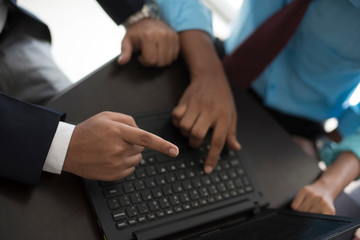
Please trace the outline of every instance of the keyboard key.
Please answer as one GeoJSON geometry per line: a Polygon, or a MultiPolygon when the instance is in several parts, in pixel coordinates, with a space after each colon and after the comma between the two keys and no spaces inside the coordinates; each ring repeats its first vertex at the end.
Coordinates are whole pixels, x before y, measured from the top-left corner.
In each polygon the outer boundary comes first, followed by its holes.
{"type": "Polygon", "coordinates": [[[176,168],[176,163],[174,162],[170,162],[172,163],[167,163],[166,166],[167,170],[170,171],[174,171],[178,168],[176,168]]]}
{"type": "Polygon", "coordinates": [[[152,176],[156,175],[156,170],[154,166],[148,166],[150,167],[146,167],[146,172],[147,176],[152,176]]]}
{"type": "Polygon", "coordinates": [[[117,199],[116,198],[114,199],[107,200],[109,208],[112,210],[120,207],[120,205],[117,199]]]}
{"type": "Polygon", "coordinates": [[[191,201],[191,206],[192,208],[196,208],[200,206],[199,202],[197,201],[193,201],[192,203],[191,201]]]}
{"type": "Polygon", "coordinates": [[[126,179],[126,181],[132,181],[136,179],[134,173],[132,173],[124,179],[126,179]]]}
{"type": "Polygon", "coordinates": [[[157,176],[155,177],[155,181],[157,185],[157,186],[161,186],[166,184],[166,181],[164,176],[163,175],[161,176],[157,176]]]}
{"type": "Polygon", "coordinates": [[[155,198],[160,198],[164,195],[163,194],[160,188],[157,188],[152,190],[153,196],[155,198]]]}
{"type": "Polygon", "coordinates": [[[153,198],[150,190],[146,190],[142,192],[141,191],[141,196],[144,202],[145,201],[152,200],[153,198]]]}
{"type": "Polygon", "coordinates": [[[156,185],[155,181],[153,177],[149,178],[148,178],[144,180],[145,184],[146,187],[149,188],[154,188],[156,185]]]}
{"type": "Polygon", "coordinates": [[[145,203],[143,203],[137,206],[137,207],[140,214],[143,215],[149,213],[149,209],[147,204],[145,203]]]}
{"type": "Polygon", "coordinates": [[[114,186],[107,187],[103,189],[104,196],[107,198],[112,198],[118,196],[119,196],[124,193],[123,192],[121,188],[122,187],[118,185],[114,185],[114,186]]]}
{"type": "Polygon", "coordinates": [[[217,183],[220,182],[220,178],[218,177],[217,173],[213,172],[210,176],[211,179],[213,183],[217,183]]]}
{"type": "Polygon", "coordinates": [[[182,187],[181,183],[176,183],[172,185],[173,189],[175,193],[178,193],[183,191],[183,187],[182,187]]]}
{"type": "Polygon", "coordinates": [[[130,181],[129,183],[125,183],[123,184],[124,192],[126,193],[130,193],[135,191],[133,190],[135,190],[133,185],[130,181]]]}
{"type": "Polygon", "coordinates": [[[191,208],[190,204],[188,203],[186,203],[182,205],[182,208],[185,210],[190,210],[191,208]]]}
{"type": "Polygon", "coordinates": [[[179,200],[178,196],[174,195],[175,196],[172,196],[168,199],[170,199],[170,202],[172,206],[176,206],[176,205],[180,204],[180,200],[179,200]]]}
{"type": "Polygon", "coordinates": [[[199,191],[201,197],[204,198],[209,196],[210,195],[206,187],[202,187],[204,188],[200,188],[199,191]]]}
{"type": "Polygon", "coordinates": [[[144,178],[146,177],[146,173],[144,168],[138,168],[135,170],[135,174],[138,179],[143,178],[144,178]]]}
{"type": "Polygon", "coordinates": [[[156,215],[154,213],[150,213],[146,215],[148,220],[151,221],[151,220],[155,220],[156,219],[156,215]]]}
{"type": "Polygon", "coordinates": [[[174,214],[174,210],[172,208],[169,208],[165,209],[165,211],[166,215],[170,215],[174,214]]]}
{"type": "Polygon", "coordinates": [[[187,179],[186,178],[185,172],[182,170],[180,170],[176,172],[175,175],[177,180],[180,181],[187,179]]]}
{"type": "Polygon", "coordinates": [[[207,185],[211,184],[211,181],[209,176],[202,176],[201,179],[201,183],[202,181],[203,185],[207,185]]]}
{"type": "Polygon", "coordinates": [[[218,187],[219,192],[223,192],[227,191],[225,184],[221,182],[222,183],[218,183],[217,185],[217,189],[218,187]]]}
{"type": "Polygon", "coordinates": [[[130,218],[138,215],[137,211],[135,206],[131,206],[127,208],[126,209],[127,214],[130,218]]]}
{"type": "Polygon", "coordinates": [[[145,188],[145,186],[144,181],[140,180],[136,181],[135,180],[134,185],[136,190],[139,191],[146,189],[145,188]]]}
{"type": "Polygon", "coordinates": [[[188,193],[181,193],[179,196],[181,202],[184,203],[189,202],[190,201],[190,197],[189,197],[188,193]]]}
{"type": "Polygon", "coordinates": [[[139,193],[132,193],[131,195],[130,193],[130,198],[132,203],[135,204],[141,202],[141,198],[139,193]]]}
{"type": "Polygon", "coordinates": [[[182,207],[180,206],[175,206],[174,209],[175,212],[178,213],[182,211],[182,207]]]}
{"type": "Polygon", "coordinates": [[[172,183],[176,182],[175,173],[166,173],[165,178],[168,183],[172,183]]]}
{"type": "Polygon", "coordinates": [[[200,178],[194,178],[196,179],[192,179],[192,185],[196,188],[198,188],[202,186],[202,184],[200,178]]]}
{"type": "Polygon", "coordinates": [[[193,189],[192,185],[190,180],[187,180],[182,183],[183,187],[185,190],[189,190],[193,189]]]}
{"type": "Polygon", "coordinates": [[[165,214],[164,210],[160,210],[156,212],[156,216],[159,218],[161,218],[165,216],[165,214]]]}
{"type": "Polygon", "coordinates": [[[155,167],[158,173],[159,174],[163,174],[167,172],[165,164],[158,164],[160,165],[156,165],[156,167],[155,167]]]}
{"type": "Polygon", "coordinates": [[[153,201],[149,202],[149,207],[150,211],[154,212],[155,211],[159,210],[160,209],[159,205],[157,201],[153,201]]]}
{"type": "Polygon", "coordinates": [[[156,163],[156,158],[153,154],[152,156],[147,156],[145,159],[146,162],[150,165],[152,165],[156,163]]]}
{"type": "Polygon", "coordinates": [[[194,189],[190,191],[189,194],[190,198],[193,200],[198,199],[200,197],[198,191],[195,189],[194,189]]]}
{"type": "Polygon", "coordinates": [[[126,215],[124,210],[122,208],[121,210],[117,210],[112,212],[113,219],[116,221],[121,220],[126,218],[126,215]]]}
{"type": "Polygon", "coordinates": [[[126,227],[127,227],[127,223],[125,219],[124,221],[118,222],[116,222],[116,225],[118,229],[122,229],[126,227]]]}
{"type": "Polygon", "coordinates": [[[130,201],[128,197],[129,196],[124,195],[122,196],[120,196],[119,199],[120,204],[122,207],[126,207],[126,206],[130,205],[130,201]]]}
{"type": "Polygon", "coordinates": [[[172,195],[173,193],[172,189],[170,185],[169,185],[162,187],[162,190],[165,196],[172,195]]]}
{"type": "Polygon", "coordinates": [[[164,208],[168,208],[170,205],[169,200],[166,198],[161,199],[159,201],[160,207],[164,209],[164,208]]]}
{"type": "Polygon", "coordinates": [[[137,219],[135,218],[130,218],[132,219],[128,219],[128,224],[131,226],[137,224],[137,219]]]}
{"type": "Polygon", "coordinates": [[[147,220],[145,216],[139,216],[138,218],[138,222],[141,223],[148,221],[147,220]]]}

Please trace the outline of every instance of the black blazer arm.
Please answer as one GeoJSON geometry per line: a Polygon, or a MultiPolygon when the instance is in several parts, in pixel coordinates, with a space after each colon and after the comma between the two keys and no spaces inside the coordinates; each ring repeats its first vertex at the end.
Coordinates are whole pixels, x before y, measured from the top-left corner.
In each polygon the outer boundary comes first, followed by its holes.
{"type": "Polygon", "coordinates": [[[65,116],[58,112],[22,102],[0,93],[0,177],[33,185],[39,184],[43,166],[59,122],[65,116]]]}

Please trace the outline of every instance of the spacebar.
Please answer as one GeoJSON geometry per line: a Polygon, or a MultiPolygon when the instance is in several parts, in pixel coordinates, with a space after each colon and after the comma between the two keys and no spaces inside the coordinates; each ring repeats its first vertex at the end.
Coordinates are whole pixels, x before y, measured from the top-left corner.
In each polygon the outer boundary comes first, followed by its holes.
{"type": "MultiPolygon", "coordinates": [[[[133,232],[135,239],[140,240],[144,240],[155,239],[167,236],[168,235],[180,232],[209,222],[233,215],[243,210],[244,210],[244,205],[240,204],[235,204],[230,207],[228,206],[224,208],[219,208],[210,212],[205,213],[192,216],[175,221],[169,222],[153,227],[146,228],[138,231],[133,232]],[[238,206],[241,206],[241,209],[238,209],[238,206]]],[[[249,206],[245,207],[249,210],[252,206],[249,200],[249,206]]]]}

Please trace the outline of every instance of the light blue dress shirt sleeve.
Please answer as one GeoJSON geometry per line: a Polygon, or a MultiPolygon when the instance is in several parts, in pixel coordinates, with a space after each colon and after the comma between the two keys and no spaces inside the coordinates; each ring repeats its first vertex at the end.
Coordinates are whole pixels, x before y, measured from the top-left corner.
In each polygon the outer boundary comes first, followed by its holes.
{"type": "Polygon", "coordinates": [[[155,0],[158,4],[161,10],[161,18],[177,32],[188,30],[201,30],[206,32],[212,35],[212,20],[211,11],[206,7],[202,4],[200,0],[155,0]]]}
{"type": "Polygon", "coordinates": [[[322,160],[328,165],[332,164],[336,159],[340,153],[347,151],[354,153],[360,161],[360,127],[357,132],[349,136],[344,138],[332,151],[330,151],[326,154],[324,156],[322,160]]]}

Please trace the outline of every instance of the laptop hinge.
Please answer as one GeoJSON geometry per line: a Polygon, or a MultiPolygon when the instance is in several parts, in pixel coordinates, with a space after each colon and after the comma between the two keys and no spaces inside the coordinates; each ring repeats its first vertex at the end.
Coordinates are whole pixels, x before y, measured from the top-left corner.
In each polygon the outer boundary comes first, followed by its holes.
{"type": "Polygon", "coordinates": [[[254,202],[254,208],[253,213],[255,214],[259,214],[261,212],[261,208],[258,202],[254,202]]]}

